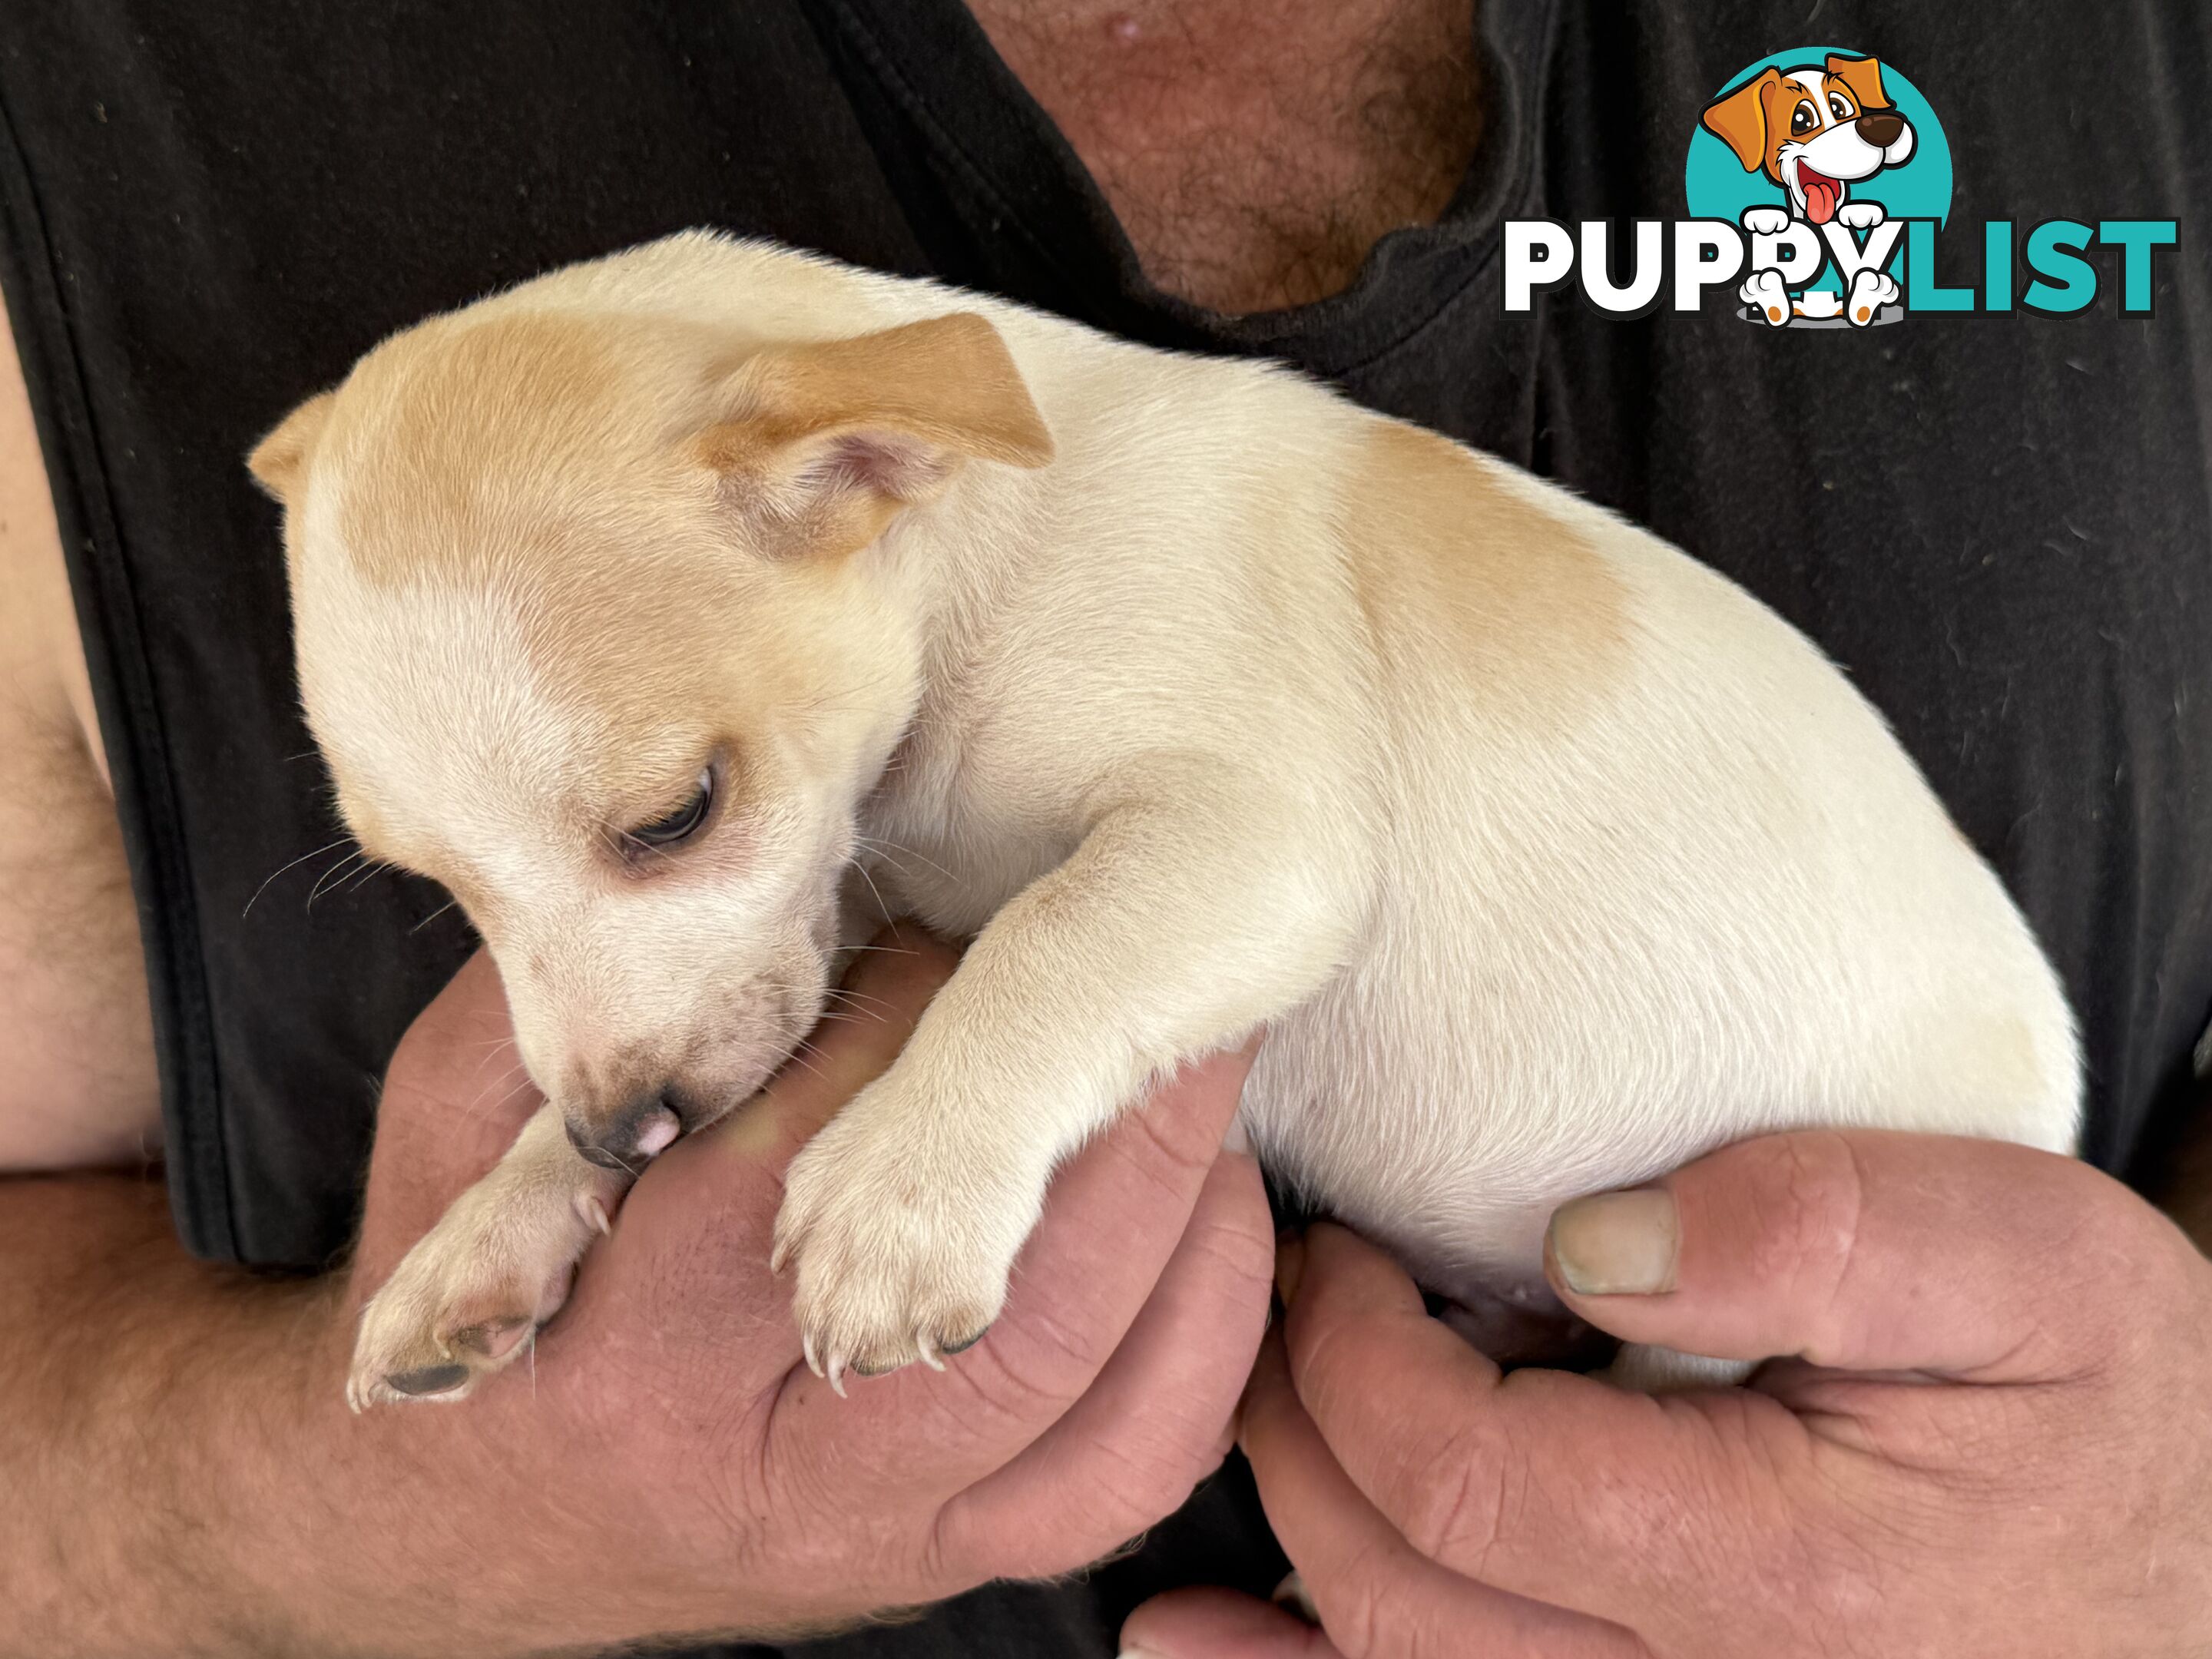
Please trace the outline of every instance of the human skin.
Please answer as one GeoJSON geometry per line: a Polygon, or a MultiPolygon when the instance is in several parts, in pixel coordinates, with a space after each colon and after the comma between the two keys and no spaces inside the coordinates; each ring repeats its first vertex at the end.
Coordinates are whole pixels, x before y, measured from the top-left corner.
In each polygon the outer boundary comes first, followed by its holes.
{"type": "Polygon", "coordinates": [[[0,1330],[43,1332],[39,1344],[1,1344],[0,1654],[497,1654],[604,1647],[655,1634],[808,1631],[948,1595],[991,1577],[1054,1575],[1091,1562],[1174,1509],[1228,1450],[1231,1416],[1266,1321],[1273,1234],[1256,1165],[1223,1146],[1249,1053],[1191,1067],[1062,1170],[1000,1321],[944,1370],[852,1382],[842,1401],[803,1366],[787,1288],[765,1267],[783,1165],[815,1126],[890,1061],[954,958],[928,941],[886,939],[850,981],[857,1016],[830,1026],[754,1106],[664,1154],[635,1188],[534,1353],[466,1402],[347,1412],[341,1392],[355,1310],[409,1243],[495,1156],[537,1101],[514,1056],[495,973],[480,956],[416,1023],[388,1076],[354,1270],[319,1285],[276,1285],[209,1271],[175,1247],[157,1188],[118,1177],[18,1181],[0,1202],[0,1330]]]}
{"type": "Polygon", "coordinates": [[[1716,1659],[1840,1655],[2140,1659],[2212,1651],[2212,1267],[2175,1225],[2124,1187],[2084,1165],[2007,1145],[1872,1132],[1765,1137],[1712,1154],[1650,1189],[1578,1201],[1554,1217],[1547,1253],[1551,1281],[1578,1314],[1624,1339],[1730,1358],[1781,1354],[1745,1388],[1647,1399],[1588,1377],[1533,1370],[1503,1376],[1429,1317],[1403,1273],[1352,1235],[1325,1225],[1281,1253],[1285,1322],[1265,1346],[1243,1409],[1242,1433],[1267,1511],[1322,1626],[1226,1591],[1188,1590],[1147,1603],[1124,1627],[1124,1650],[1155,1659],[1442,1659],[1442,1656],[1716,1659]]]}

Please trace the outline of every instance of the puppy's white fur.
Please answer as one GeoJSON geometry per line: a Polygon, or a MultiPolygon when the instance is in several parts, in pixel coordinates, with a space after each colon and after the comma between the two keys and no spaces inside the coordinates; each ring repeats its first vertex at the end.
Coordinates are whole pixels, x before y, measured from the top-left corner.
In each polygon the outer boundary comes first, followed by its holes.
{"type": "Polygon", "coordinates": [[[451,884],[497,953],[527,1061],[552,1102],[495,1183],[412,1253],[365,1317],[354,1397],[458,1396],[514,1351],[477,1340],[490,1311],[544,1318],[604,1182],[556,1127],[605,1124],[628,1090],[679,1085],[703,1119],[738,1103],[814,1017],[836,959],[836,890],[855,858],[890,905],[975,944],[892,1070],[846,1107],[793,1164],[779,1231],[810,1353],[830,1374],[936,1358],[988,1325],[1055,1164],[1174,1063],[1268,1025],[1242,1118],[1269,1166],[1455,1298],[1531,1292],[1550,1210],[1570,1196],[1647,1179],[1727,1140],[1789,1126],[1884,1125],[2072,1146],[2079,1085],[2069,1010],[2027,927],[1875,713],[1806,640],[1725,579],[1574,496],[1261,365],[1164,355],[1004,304],[759,246],[691,234],[548,276],[392,340],[264,444],[255,470],[286,502],[303,696],[363,842],[451,884]],[[728,782],[699,842],[640,864],[609,854],[609,836],[666,808],[714,755],[728,782]],[[890,334],[959,313],[989,322],[890,334]]]}

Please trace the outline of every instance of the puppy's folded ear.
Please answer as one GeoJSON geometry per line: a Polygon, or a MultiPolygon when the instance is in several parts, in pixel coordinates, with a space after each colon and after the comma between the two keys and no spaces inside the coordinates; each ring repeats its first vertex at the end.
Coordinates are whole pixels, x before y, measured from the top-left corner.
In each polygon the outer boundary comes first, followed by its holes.
{"type": "Polygon", "coordinates": [[[692,451],[778,552],[848,551],[873,539],[900,510],[937,497],[967,459],[1037,469],[1053,459],[1054,443],[997,330],[980,314],[957,313],[844,340],[773,347],[751,356],[732,373],[725,388],[729,416],[696,436],[692,451]]]}
{"type": "Polygon", "coordinates": [[[1832,77],[1842,82],[1862,112],[1871,109],[1889,109],[1893,105],[1883,87],[1879,60],[1872,57],[1851,58],[1831,54],[1825,59],[1825,70],[1832,77]]]}
{"type": "Polygon", "coordinates": [[[264,491],[281,504],[289,504],[295,498],[315,443],[326,423],[336,393],[325,391],[305,400],[258,443],[247,457],[247,468],[264,491]]]}
{"type": "Polygon", "coordinates": [[[1782,78],[1778,70],[1769,67],[1742,86],[1708,106],[1702,114],[1702,125],[1729,146],[1746,172],[1761,171],[1768,165],[1768,101],[1773,89],[1780,86],[1782,78]]]}

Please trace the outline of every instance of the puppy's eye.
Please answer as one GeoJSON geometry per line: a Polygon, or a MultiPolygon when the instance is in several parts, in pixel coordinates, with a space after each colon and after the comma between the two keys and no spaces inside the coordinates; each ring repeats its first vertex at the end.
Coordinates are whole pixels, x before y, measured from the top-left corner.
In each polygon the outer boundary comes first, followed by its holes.
{"type": "Polygon", "coordinates": [[[1832,92],[1828,97],[1829,106],[1835,121],[1841,122],[1852,119],[1855,112],[1849,102],[1839,94],[1832,92]]]}
{"type": "Polygon", "coordinates": [[[1818,113],[1810,100],[1801,100],[1792,112],[1790,131],[1793,135],[1799,135],[1814,130],[1819,124],[1818,113]]]}
{"type": "Polygon", "coordinates": [[[714,778],[712,768],[702,769],[696,779],[693,793],[681,806],[661,817],[631,828],[626,833],[627,840],[647,848],[660,848],[679,843],[693,835],[705,820],[713,800],[714,778]]]}

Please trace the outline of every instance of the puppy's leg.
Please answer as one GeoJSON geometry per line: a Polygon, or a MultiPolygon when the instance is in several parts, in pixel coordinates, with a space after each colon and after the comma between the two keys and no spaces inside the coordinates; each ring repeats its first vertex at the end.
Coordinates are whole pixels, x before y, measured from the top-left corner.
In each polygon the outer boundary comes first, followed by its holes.
{"type": "Polygon", "coordinates": [[[462,1399],[484,1377],[509,1362],[567,1298],[574,1265],[592,1238],[604,1232],[629,1177],[593,1167],[575,1153],[556,1110],[548,1106],[532,1117],[500,1164],[455,1201],[429,1233],[416,1243],[362,1313],[347,1395],[355,1411],[381,1401],[462,1399]]]}
{"type": "Polygon", "coordinates": [[[1613,1363],[1597,1374],[1623,1389],[1650,1394],[1661,1394],[1698,1389],[1733,1387],[1744,1382],[1756,1368],[1756,1362],[1729,1360],[1683,1353],[1661,1346],[1632,1344],[1623,1346],[1613,1363]]]}
{"type": "Polygon", "coordinates": [[[793,1163],[778,1222],[775,1264],[797,1263],[794,1309],[811,1360],[836,1382],[846,1369],[870,1375],[965,1347],[998,1316],[1014,1258],[1036,1220],[1054,1166],[1177,1060],[1231,1042],[1318,988],[1346,953],[1364,889],[1340,837],[1269,800],[1228,802],[1189,785],[1174,791],[1172,806],[1126,806],[1099,822],[1071,858],[1002,908],[932,1004],[898,1063],[842,1109],[793,1163]]]}

